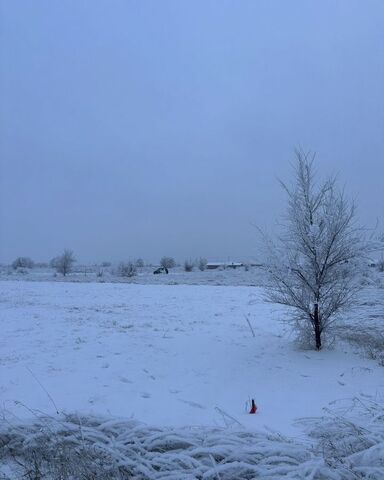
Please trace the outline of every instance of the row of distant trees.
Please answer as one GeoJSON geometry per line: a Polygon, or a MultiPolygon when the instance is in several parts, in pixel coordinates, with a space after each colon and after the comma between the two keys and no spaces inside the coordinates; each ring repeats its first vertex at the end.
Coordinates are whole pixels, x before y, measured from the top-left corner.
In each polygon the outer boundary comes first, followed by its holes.
{"type": "MultiPolygon", "coordinates": [[[[195,267],[202,271],[206,269],[207,261],[205,258],[200,257],[199,259],[194,260],[194,261],[190,259],[185,261],[183,265],[185,271],[188,272],[192,272],[195,267]]],[[[173,268],[176,264],[173,258],[171,257],[163,257],[160,262],[160,265],[165,268],[173,268]]]]}
{"type": "MultiPolygon", "coordinates": [[[[76,260],[73,250],[65,249],[62,254],[55,257],[49,262],[49,266],[64,276],[68,274],[73,270],[73,266],[76,260]]],[[[131,277],[137,274],[137,270],[144,267],[145,263],[143,259],[139,258],[133,261],[122,262],[118,265],[117,272],[118,275],[124,277],[131,277]]],[[[29,257],[17,257],[11,266],[16,270],[19,269],[30,269],[43,264],[35,264],[33,260],[29,257]]],[[[196,260],[186,260],[183,265],[185,272],[191,272],[195,267],[202,271],[205,270],[208,261],[202,257],[196,260]]],[[[160,260],[160,265],[167,269],[171,269],[177,266],[175,259],[169,256],[163,256],[160,260]]],[[[101,267],[110,267],[112,263],[108,262],[103,262],[101,267]]]]}
{"type": "MultiPolygon", "coordinates": [[[[118,265],[117,274],[122,277],[131,277],[136,276],[138,268],[144,267],[144,261],[141,259],[135,260],[137,261],[122,262],[118,265]]],[[[200,258],[194,261],[190,260],[185,260],[183,267],[186,272],[191,272],[195,267],[202,271],[205,270],[208,261],[204,258],[200,258]]],[[[169,256],[163,256],[160,261],[160,266],[167,270],[174,268],[177,264],[174,258],[169,256]]]]}
{"type": "MultiPolygon", "coordinates": [[[[54,269],[59,273],[65,276],[72,271],[73,265],[76,261],[73,250],[65,249],[62,254],[55,257],[49,262],[49,266],[54,269]]],[[[43,266],[47,266],[47,264],[36,263],[29,257],[18,257],[12,262],[12,266],[14,270],[23,269],[31,269],[35,267],[43,266]]]]}
{"type": "MultiPolygon", "coordinates": [[[[61,273],[65,276],[72,271],[73,265],[76,261],[73,251],[65,249],[62,254],[52,259],[49,264],[51,268],[55,268],[57,272],[61,273]]],[[[12,263],[13,269],[31,269],[37,266],[41,266],[45,264],[37,264],[29,257],[17,257],[12,263]]]]}

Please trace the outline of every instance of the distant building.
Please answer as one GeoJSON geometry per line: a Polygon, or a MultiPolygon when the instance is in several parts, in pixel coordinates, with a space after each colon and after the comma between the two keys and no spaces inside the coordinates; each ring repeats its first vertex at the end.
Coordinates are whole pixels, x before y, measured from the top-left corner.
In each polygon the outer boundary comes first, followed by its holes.
{"type": "Polygon", "coordinates": [[[225,268],[225,263],[221,262],[208,262],[206,265],[206,269],[212,269],[225,268]]]}
{"type": "Polygon", "coordinates": [[[224,269],[229,268],[236,269],[236,268],[244,266],[244,264],[239,262],[208,262],[206,266],[206,269],[224,269]]]}
{"type": "Polygon", "coordinates": [[[244,266],[244,264],[239,262],[230,262],[232,263],[227,263],[225,268],[230,268],[234,269],[244,266]]]}

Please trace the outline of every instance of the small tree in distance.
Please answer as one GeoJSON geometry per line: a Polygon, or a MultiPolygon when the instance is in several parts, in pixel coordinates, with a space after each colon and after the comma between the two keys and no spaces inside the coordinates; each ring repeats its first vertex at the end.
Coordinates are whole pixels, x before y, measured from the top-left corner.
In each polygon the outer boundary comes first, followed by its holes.
{"type": "Polygon", "coordinates": [[[379,272],[384,272],[384,259],[382,256],[377,263],[377,267],[379,272]]]}
{"type": "Polygon", "coordinates": [[[118,267],[118,275],[122,277],[132,277],[136,275],[137,273],[137,269],[136,264],[130,261],[128,262],[121,262],[118,267]]]}
{"type": "Polygon", "coordinates": [[[135,262],[135,266],[139,268],[143,268],[145,265],[145,263],[143,259],[141,258],[137,258],[135,262]]]}
{"type": "Polygon", "coordinates": [[[34,263],[32,259],[28,257],[17,257],[12,264],[12,268],[16,270],[16,269],[21,268],[32,268],[34,267],[34,263]]]}
{"type": "Polygon", "coordinates": [[[198,261],[198,267],[200,271],[204,271],[206,269],[207,261],[205,258],[200,257],[200,259],[198,261]]]}
{"type": "Polygon", "coordinates": [[[192,272],[193,270],[194,265],[192,261],[190,260],[186,260],[184,263],[184,270],[187,272],[192,272]]]}
{"type": "Polygon", "coordinates": [[[51,266],[56,269],[57,272],[63,274],[61,275],[65,276],[72,271],[73,263],[77,262],[76,261],[73,251],[71,250],[65,249],[67,250],[64,250],[63,254],[59,256],[54,258],[50,263],[51,266]]]}
{"type": "Polygon", "coordinates": [[[175,262],[174,258],[166,256],[163,256],[160,261],[160,265],[164,268],[168,269],[173,268],[176,266],[176,262],[175,262]]]}
{"type": "Polygon", "coordinates": [[[322,348],[322,333],[326,331],[336,319],[338,313],[350,306],[360,285],[357,267],[364,254],[364,244],[360,230],[355,225],[355,205],[347,201],[343,193],[338,190],[334,177],[322,183],[316,182],[316,174],[313,164],[314,157],[297,150],[294,182],[291,187],[281,183],[288,197],[286,221],[283,227],[283,232],[274,242],[263,233],[264,244],[267,248],[267,261],[265,267],[268,280],[266,286],[267,297],[269,301],[290,307],[293,314],[291,318],[302,332],[309,329],[317,350],[322,348]]]}

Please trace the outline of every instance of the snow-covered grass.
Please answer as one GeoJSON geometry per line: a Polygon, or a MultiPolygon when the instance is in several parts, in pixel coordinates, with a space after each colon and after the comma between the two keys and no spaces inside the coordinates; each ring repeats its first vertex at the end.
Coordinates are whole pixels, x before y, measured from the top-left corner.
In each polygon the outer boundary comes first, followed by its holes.
{"type": "Polygon", "coordinates": [[[149,427],[134,421],[93,417],[81,417],[75,415],[57,419],[49,418],[39,418],[28,424],[11,424],[0,430],[0,446],[3,446],[3,460],[8,461],[8,466],[21,475],[29,470],[42,476],[59,480],[74,478],[99,479],[212,479],[248,479],[260,475],[264,478],[277,478],[276,475],[297,472],[301,464],[311,460],[311,456],[307,448],[276,435],[261,434],[244,431],[227,431],[216,428],[177,428],[169,429],[149,427]]]}
{"type": "Polygon", "coordinates": [[[297,416],[317,416],[329,402],[338,398],[353,397],[361,392],[374,395],[377,389],[384,386],[383,370],[376,362],[361,358],[345,346],[319,352],[295,350],[290,333],[279,321],[282,313],[271,305],[262,302],[260,290],[252,287],[164,286],[121,284],[18,282],[2,282],[0,295],[1,313],[0,359],[1,365],[1,404],[19,416],[29,416],[27,408],[54,414],[53,398],[59,411],[81,411],[131,417],[155,425],[225,425],[225,418],[217,409],[225,412],[241,424],[250,428],[271,428],[287,434],[296,433],[292,423],[297,416]],[[246,415],[246,402],[255,397],[259,410],[256,416],[246,415]],[[248,314],[256,336],[252,336],[244,314],[248,314]]]}
{"type": "MultiPolygon", "coordinates": [[[[106,445],[119,448],[114,435],[138,435],[138,450],[145,448],[145,461],[165,462],[158,457],[164,449],[154,453],[152,447],[143,447],[142,443],[157,435],[164,439],[177,438],[168,461],[197,467],[171,477],[170,470],[163,476],[138,476],[134,478],[254,478],[259,467],[252,460],[257,449],[265,447],[265,458],[274,458],[275,447],[296,458],[292,464],[304,466],[309,458],[322,458],[316,446],[321,439],[313,437],[314,451],[298,417],[322,417],[325,408],[342,399],[364,398],[368,402],[378,401],[384,389],[383,368],[376,361],[364,358],[346,343],[336,343],[332,348],[318,352],[296,350],[290,331],[280,322],[284,313],[278,308],[261,300],[262,292],[258,287],[242,286],[173,285],[145,285],[121,283],[76,283],[9,281],[1,282],[0,297],[0,398],[5,420],[17,425],[15,441],[25,446],[23,436],[33,416],[35,431],[41,433],[40,422],[64,426],[79,431],[78,418],[89,428],[104,432],[106,445]],[[193,450],[201,447],[203,441],[212,448],[216,445],[219,451],[231,452],[231,457],[214,455],[208,450],[195,458],[193,450]],[[258,408],[257,415],[249,415],[246,409],[251,398],[255,398],[258,408]],[[234,465],[225,467],[230,462],[238,462],[238,474],[233,474],[234,465]],[[243,472],[241,462],[254,465],[243,472]],[[247,315],[255,334],[254,338],[244,315],[247,315]],[[183,447],[187,432],[192,443],[183,447]],[[284,440],[277,432],[296,440],[284,440]]],[[[370,286],[364,293],[361,306],[348,317],[356,325],[365,320],[379,322],[384,300],[383,289],[370,286]]],[[[271,468],[263,478],[282,478],[271,468]]],[[[313,478],[366,478],[350,476],[313,476],[313,478]]],[[[277,468],[285,462],[284,456],[272,465],[277,468]]],[[[362,423],[377,422],[378,413],[362,423]]],[[[311,478],[309,469],[305,475],[290,478],[311,478]]],[[[381,433],[376,437],[378,445],[382,440],[381,433]]],[[[2,433],[9,427],[3,422],[2,433]]],[[[352,451],[343,453],[345,459],[352,451]]]]}
{"type": "Polygon", "coordinates": [[[164,274],[154,275],[153,272],[157,267],[147,267],[137,268],[137,274],[131,277],[123,277],[119,275],[118,266],[107,267],[93,266],[83,266],[77,265],[73,272],[64,277],[63,275],[56,273],[53,268],[14,269],[4,266],[0,267],[0,280],[39,281],[59,282],[106,283],[130,283],[139,284],[168,285],[186,284],[189,285],[200,285],[255,286],[260,284],[263,273],[261,267],[245,267],[209,270],[201,271],[196,268],[191,272],[185,272],[184,268],[180,267],[176,267],[169,270],[169,274],[164,274]]]}
{"type": "Polygon", "coordinates": [[[41,416],[29,422],[11,421],[0,423],[0,458],[3,466],[0,471],[4,479],[27,478],[31,479],[68,480],[78,479],[91,480],[132,479],[141,480],[218,479],[222,480],[247,479],[283,479],[341,480],[360,479],[382,480],[384,471],[384,404],[369,400],[356,398],[353,403],[332,409],[322,418],[301,420],[313,442],[291,440],[275,433],[258,433],[243,429],[195,428],[163,428],[147,426],[133,420],[75,415],[62,415],[56,418],[41,416]]]}

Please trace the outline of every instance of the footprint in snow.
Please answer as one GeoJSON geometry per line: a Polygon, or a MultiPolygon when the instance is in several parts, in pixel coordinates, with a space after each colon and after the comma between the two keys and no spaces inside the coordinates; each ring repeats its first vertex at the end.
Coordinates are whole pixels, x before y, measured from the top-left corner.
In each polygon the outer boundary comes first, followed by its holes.
{"type": "Polygon", "coordinates": [[[100,397],[96,396],[89,398],[88,403],[92,404],[92,405],[99,401],[100,399],[100,397]]]}
{"type": "Polygon", "coordinates": [[[141,397],[147,399],[151,398],[151,394],[150,394],[146,392],[141,392],[141,397]]]}
{"type": "Polygon", "coordinates": [[[150,372],[146,369],[142,369],[148,376],[150,378],[153,380],[156,380],[156,377],[155,376],[150,374],[150,372]]]}
{"type": "Polygon", "coordinates": [[[132,384],[133,382],[125,377],[121,376],[120,378],[119,376],[119,380],[124,383],[125,383],[129,384],[128,383],[132,384]]]}

